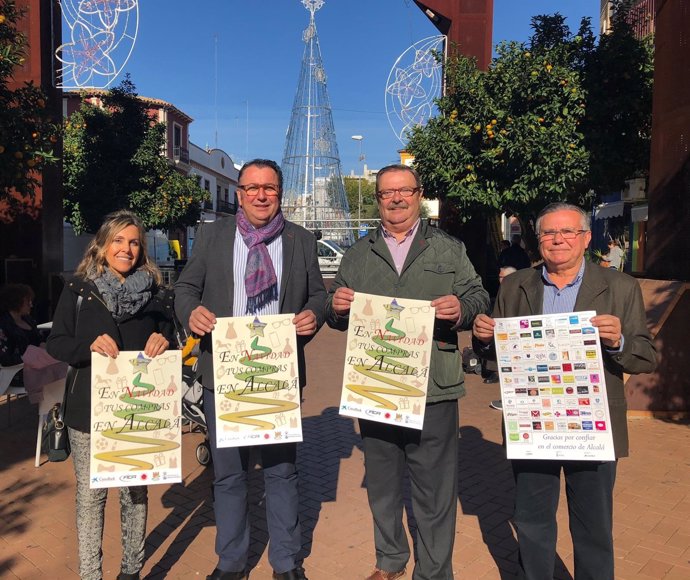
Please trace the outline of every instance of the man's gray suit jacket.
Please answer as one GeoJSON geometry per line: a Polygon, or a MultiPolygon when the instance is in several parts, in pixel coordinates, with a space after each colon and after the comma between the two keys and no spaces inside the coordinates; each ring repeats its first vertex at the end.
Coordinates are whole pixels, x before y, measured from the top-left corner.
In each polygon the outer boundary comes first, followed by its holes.
{"type": "MultiPolygon", "coordinates": [[[[234,283],[233,262],[236,223],[234,215],[211,223],[203,224],[198,230],[191,256],[175,285],[175,312],[188,331],[190,314],[198,305],[203,305],[218,318],[233,316],[234,283]]],[[[283,257],[281,284],[279,298],[280,313],[298,313],[304,310],[312,310],[316,317],[318,331],[325,319],[325,305],[326,293],[322,276],[319,269],[315,235],[287,220],[281,236],[283,257]]],[[[207,334],[202,339],[200,345],[201,353],[198,366],[199,380],[205,388],[214,389],[211,335],[207,334]]],[[[306,372],[304,354],[304,346],[312,337],[297,336],[300,386],[306,385],[306,372]]],[[[242,317],[246,313],[236,313],[242,317]]]]}
{"type": "MultiPolygon", "coordinates": [[[[595,310],[597,314],[609,314],[617,316],[621,321],[624,344],[621,352],[611,352],[603,348],[605,375],[616,457],[628,456],[627,406],[622,373],[634,374],[652,372],[656,365],[656,351],[647,328],[645,310],[639,283],[629,275],[591,263],[586,262],[582,281],[573,311],[595,310]]],[[[542,277],[542,266],[521,270],[506,277],[500,287],[493,313],[493,318],[538,315],[543,313],[544,283],[542,277]]]]}

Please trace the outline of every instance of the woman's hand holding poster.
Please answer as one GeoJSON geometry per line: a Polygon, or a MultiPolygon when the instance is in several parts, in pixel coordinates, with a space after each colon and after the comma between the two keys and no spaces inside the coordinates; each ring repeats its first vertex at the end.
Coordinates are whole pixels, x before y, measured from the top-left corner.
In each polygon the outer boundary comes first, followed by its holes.
{"type": "Polygon", "coordinates": [[[91,442],[90,488],[116,487],[181,482],[181,357],[179,351],[169,351],[152,359],[138,351],[122,351],[115,359],[92,352],[91,442]]]}

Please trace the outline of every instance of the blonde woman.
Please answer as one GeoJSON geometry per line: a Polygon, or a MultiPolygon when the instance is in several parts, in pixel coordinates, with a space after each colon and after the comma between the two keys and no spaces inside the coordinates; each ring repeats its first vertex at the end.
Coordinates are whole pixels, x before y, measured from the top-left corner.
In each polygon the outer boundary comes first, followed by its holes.
{"type": "MultiPolygon", "coordinates": [[[[107,489],[89,489],[90,451],[91,353],[115,358],[121,350],[140,350],[150,357],[159,355],[167,350],[173,335],[172,310],[172,293],[161,288],[161,274],[147,254],[144,228],[139,218],[131,211],[121,210],[109,214],[88,247],[73,279],[67,280],[56,310],[47,349],[52,356],[75,367],[76,373],[68,380],[65,408],[65,422],[68,426],[77,483],[76,505],[80,575],[83,580],[102,580],[102,540],[107,489]]],[[[144,557],[147,509],[147,490],[145,486],[119,487],[122,539],[122,562],[118,580],[139,580],[144,557]]]]}

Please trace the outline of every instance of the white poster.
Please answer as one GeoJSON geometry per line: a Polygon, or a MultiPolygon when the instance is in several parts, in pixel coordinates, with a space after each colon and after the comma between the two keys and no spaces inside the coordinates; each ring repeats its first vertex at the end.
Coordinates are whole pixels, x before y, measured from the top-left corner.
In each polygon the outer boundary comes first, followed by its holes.
{"type": "Polygon", "coordinates": [[[298,360],[295,326],[292,322],[294,314],[218,318],[212,335],[215,387],[216,437],[218,447],[229,447],[302,441],[298,360]]]}
{"type": "Polygon", "coordinates": [[[590,323],[596,312],[587,311],[546,315],[496,319],[495,340],[507,444],[507,458],[512,459],[528,459],[589,460],[611,461],[615,459],[601,348],[598,329],[590,323]]]}
{"type": "Polygon", "coordinates": [[[421,430],[423,426],[435,312],[428,301],[385,297],[356,292],[350,311],[345,362],[340,407],[340,414],[421,430]]]}
{"type": "Polygon", "coordinates": [[[151,359],[139,351],[122,351],[115,359],[92,353],[91,444],[90,488],[98,488],[181,482],[181,355],[179,351],[169,351],[151,359]]]}

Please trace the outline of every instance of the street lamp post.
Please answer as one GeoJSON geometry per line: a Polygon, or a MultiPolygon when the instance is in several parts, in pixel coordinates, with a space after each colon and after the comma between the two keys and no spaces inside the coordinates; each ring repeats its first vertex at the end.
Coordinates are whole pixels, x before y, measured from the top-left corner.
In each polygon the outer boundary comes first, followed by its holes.
{"type": "MultiPolygon", "coordinates": [[[[358,231],[361,227],[361,217],[362,195],[362,178],[364,170],[364,163],[362,169],[362,173],[359,177],[358,182],[358,231]]],[[[359,142],[359,161],[363,162],[365,158],[362,152],[362,144],[364,137],[361,135],[353,135],[352,139],[359,142]]]]}

